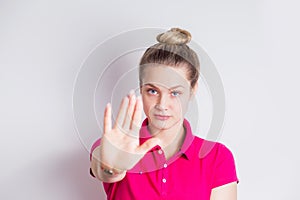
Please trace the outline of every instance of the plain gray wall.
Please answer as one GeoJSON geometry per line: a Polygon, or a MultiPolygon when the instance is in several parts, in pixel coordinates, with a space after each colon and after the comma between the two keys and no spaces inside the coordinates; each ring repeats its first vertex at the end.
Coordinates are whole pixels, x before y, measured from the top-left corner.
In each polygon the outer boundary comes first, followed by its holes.
{"type": "Polygon", "coordinates": [[[29,199],[58,200],[105,199],[103,192],[102,185],[88,175],[89,163],[88,153],[79,139],[74,126],[72,108],[72,94],[74,81],[81,64],[91,50],[106,39],[123,31],[145,27],[158,27],[167,28],[179,26],[192,32],[193,40],[202,46],[213,60],[222,78],[226,94],[226,120],[221,139],[234,153],[240,180],[238,187],[239,199],[247,200],[258,199],[300,199],[300,195],[297,191],[300,157],[298,153],[300,100],[299,87],[299,61],[300,31],[298,20],[300,16],[298,2],[289,0],[283,1],[240,1],[236,0],[220,1],[143,1],[82,1],[2,1],[0,3],[0,152],[1,159],[0,176],[0,199],[29,199]]]}

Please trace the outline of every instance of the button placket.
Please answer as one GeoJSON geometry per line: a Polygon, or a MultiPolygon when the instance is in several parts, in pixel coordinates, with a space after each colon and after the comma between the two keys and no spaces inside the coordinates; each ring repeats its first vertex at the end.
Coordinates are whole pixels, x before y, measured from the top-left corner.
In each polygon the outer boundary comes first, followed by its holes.
{"type": "Polygon", "coordinates": [[[168,177],[167,162],[163,151],[161,150],[162,149],[158,150],[158,155],[161,159],[162,163],[161,161],[161,167],[160,169],[162,173],[161,180],[161,195],[164,197],[168,196],[167,195],[167,182],[168,177]]]}

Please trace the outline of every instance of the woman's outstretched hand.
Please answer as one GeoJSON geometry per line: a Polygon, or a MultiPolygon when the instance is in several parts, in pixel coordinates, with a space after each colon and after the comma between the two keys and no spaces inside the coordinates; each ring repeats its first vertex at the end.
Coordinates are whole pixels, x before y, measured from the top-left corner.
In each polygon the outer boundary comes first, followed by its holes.
{"type": "Polygon", "coordinates": [[[128,96],[124,97],[121,103],[117,117],[114,125],[112,128],[112,116],[111,105],[107,104],[104,115],[104,133],[100,145],[100,159],[101,165],[104,169],[106,168],[111,169],[115,172],[120,172],[128,170],[134,167],[135,164],[151,149],[155,146],[159,144],[159,139],[155,138],[151,138],[141,145],[139,143],[139,133],[143,108],[142,101],[140,96],[136,97],[132,89],[128,96]]]}

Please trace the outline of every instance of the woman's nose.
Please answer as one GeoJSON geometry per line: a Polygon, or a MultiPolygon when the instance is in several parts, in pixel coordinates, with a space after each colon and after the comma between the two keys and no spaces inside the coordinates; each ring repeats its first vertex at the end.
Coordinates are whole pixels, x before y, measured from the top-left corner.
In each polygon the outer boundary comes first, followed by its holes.
{"type": "Polygon", "coordinates": [[[166,95],[161,95],[159,99],[158,97],[157,105],[156,103],[155,108],[159,109],[160,110],[167,110],[168,108],[168,100],[166,95]]]}

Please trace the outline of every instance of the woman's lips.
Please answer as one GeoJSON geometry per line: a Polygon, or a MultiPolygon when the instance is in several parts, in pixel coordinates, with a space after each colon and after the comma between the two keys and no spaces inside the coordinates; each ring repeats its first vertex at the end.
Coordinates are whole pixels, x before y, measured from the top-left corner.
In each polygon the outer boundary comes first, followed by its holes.
{"type": "Polygon", "coordinates": [[[154,115],[156,119],[161,120],[168,120],[170,117],[171,116],[163,115],[154,115]]]}

